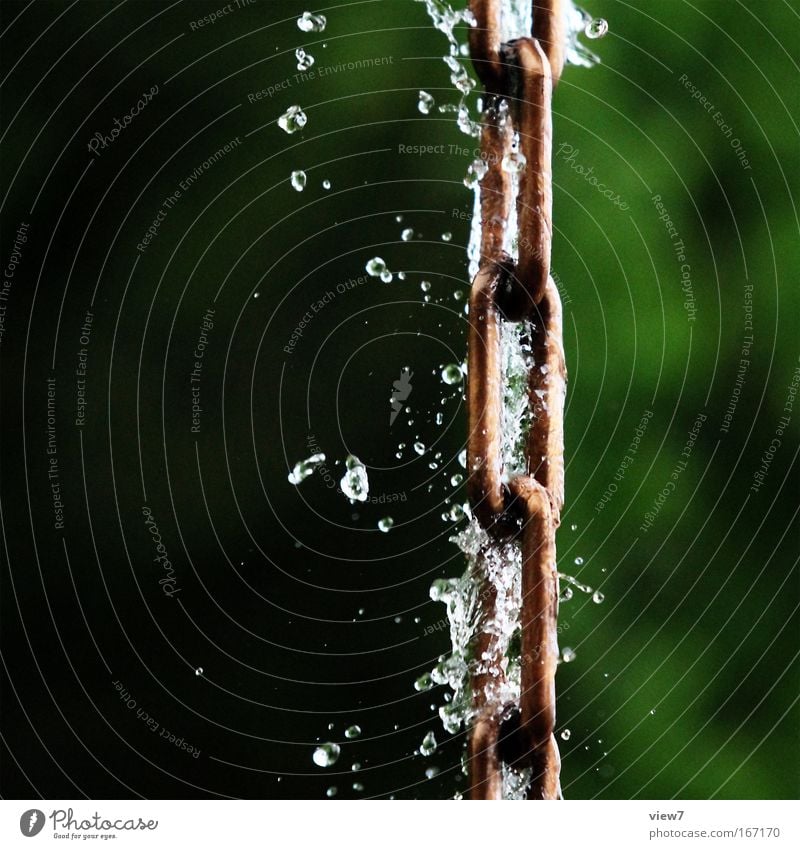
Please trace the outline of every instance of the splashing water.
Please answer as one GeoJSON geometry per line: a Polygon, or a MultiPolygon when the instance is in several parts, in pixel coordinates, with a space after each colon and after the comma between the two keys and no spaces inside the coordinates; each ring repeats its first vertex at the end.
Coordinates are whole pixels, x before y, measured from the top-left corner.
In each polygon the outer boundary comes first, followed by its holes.
{"type": "Polygon", "coordinates": [[[310,54],[301,47],[300,47],[295,50],[295,55],[297,62],[297,69],[300,71],[306,71],[313,66],[315,60],[314,56],[310,54]]]}
{"type": "Polygon", "coordinates": [[[289,482],[294,485],[298,485],[313,473],[316,468],[326,460],[326,455],[323,453],[317,453],[307,458],[296,463],[288,477],[289,482]]]}
{"type": "Polygon", "coordinates": [[[419,112],[426,115],[430,113],[435,103],[433,96],[422,90],[419,91],[418,108],[419,112]]]}
{"type": "Polygon", "coordinates": [[[307,122],[307,117],[299,105],[292,105],[278,119],[278,126],[288,134],[292,134],[303,128],[307,122]]]}
{"type": "Polygon", "coordinates": [[[340,482],[342,492],[348,497],[351,503],[359,502],[363,502],[367,500],[369,489],[369,483],[366,468],[356,456],[352,455],[348,455],[345,462],[346,466],[346,471],[340,482]]]}
{"type": "Polygon", "coordinates": [[[318,766],[325,768],[332,766],[337,762],[341,751],[339,745],[335,743],[328,742],[317,747],[312,754],[312,760],[318,766]]]}
{"type": "Polygon", "coordinates": [[[315,15],[310,12],[306,11],[297,20],[297,25],[300,30],[304,32],[320,32],[324,31],[327,23],[327,19],[323,14],[315,15]]]}

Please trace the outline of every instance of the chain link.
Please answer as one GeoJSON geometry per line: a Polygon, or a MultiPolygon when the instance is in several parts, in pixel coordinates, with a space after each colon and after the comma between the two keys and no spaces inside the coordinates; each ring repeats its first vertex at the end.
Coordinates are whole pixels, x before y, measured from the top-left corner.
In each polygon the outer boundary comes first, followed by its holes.
{"type": "MultiPolygon", "coordinates": [[[[473,674],[473,719],[468,748],[472,799],[492,799],[502,797],[502,762],[532,771],[528,799],[560,799],[559,756],[554,736],[558,593],[555,536],[563,503],[563,410],[566,384],[560,296],[550,274],[552,188],[551,171],[552,122],[551,94],[564,62],[564,11],[561,0],[533,0],[533,34],[500,44],[501,0],[470,0],[475,23],[470,30],[471,58],[486,92],[480,145],[489,169],[481,182],[481,267],[471,287],[468,344],[468,492],[474,515],[499,547],[512,538],[521,539],[521,692],[519,705],[498,704],[493,694],[503,689],[490,685],[485,671],[473,674]],[[501,344],[502,322],[524,322],[531,341],[532,361],[528,377],[529,406],[532,420],[525,449],[526,473],[509,480],[502,463],[502,420],[503,374],[501,344]],[[519,259],[515,261],[502,250],[514,199],[514,184],[504,164],[516,137],[525,162],[520,175],[516,203],[519,259]]],[[[485,627],[479,630],[474,649],[482,667],[502,676],[508,659],[498,656],[498,642],[485,627]]],[[[480,614],[483,625],[494,620],[498,602],[484,557],[480,614]]]]}

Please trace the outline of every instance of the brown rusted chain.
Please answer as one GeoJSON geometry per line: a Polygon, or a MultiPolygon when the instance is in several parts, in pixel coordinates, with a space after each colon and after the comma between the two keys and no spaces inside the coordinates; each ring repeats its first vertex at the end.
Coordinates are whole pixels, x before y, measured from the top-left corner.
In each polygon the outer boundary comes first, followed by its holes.
{"type": "Polygon", "coordinates": [[[499,678],[505,679],[505,658],[496,657],[500,645],[487,626],[496,616],[498,602],[486,551],[477,557],[475,581],[480,589],[477,636],[474,643],[473,716],[468,745],[471,799],[502,798],[502,762],[531,771],[528,799],[560,799],[559,758],[555,737],[555,673],[558,660],[557,633],[558,583],[554,537],[563,503],[563,408],[566,382],[559,293],[550,275],[551,217],[551,92],[563,64],[563,10],[559,1],[534,2],[534,35],[500,45],[500,0],[472,0],[470,7],[476,20],[469,37],[474,65],[488,93],[480,146],[489,169],[481,182],[481,268],[472,285],[468,342],[468,493],[474,514],[498,545],[513,535],[522,540],[521,639],[521,690],[519,706],[501,704],[499,678]],[[525,450],[526,473],[507,481],[502,464],[502,372],[501,327],[503,321],[527,321],[534,359],[529,374],[529,404],[533,418],[525,450]],[[519,179],[517,206],[519,260],[515,262],[503,253],[514,185],[502,163],[510,152],[515,131],[526,163],[519,179]]]}

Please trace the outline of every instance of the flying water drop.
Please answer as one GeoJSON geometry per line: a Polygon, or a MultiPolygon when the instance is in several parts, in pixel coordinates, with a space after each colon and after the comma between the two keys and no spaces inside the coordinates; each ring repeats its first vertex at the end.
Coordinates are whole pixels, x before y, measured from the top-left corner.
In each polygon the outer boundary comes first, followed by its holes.
{"type": "Polygon", "coordinates": [[[435,103],[433,96],[421,89],[419,92],[418,108],[419,112],[426,115],[429,114],[435,103]]]}
{"type": "Polygon", "coordinates": [[[355,503],[356,501],[363,502],[367,500],[369,489],[369,483],[366,468],[356,456],[352,455],[348,455],[346,459],[346,471],[340,482],[342,492],[350,499],[351,503],[355,503]]]}
{"type": "Polygon", "coordinates": [[[421,755],[428,757],[436,751],[437,747],[437,743],[433,731],[429,731],[424,737],[419,750],[421,755]]]}
{"type": "Polygon", "coordinates": [[[310,12],[306,11],[297,20],[297,25],[300,30],[304,32],[321,32],[325,30],[327,20],[324,15],[315,15],[310,12]]]}
{"type": "Polygon", "coordinates": [[[312,55],[306,52],[302,47],[298,47],[295,52],[295,56],[297,61],[297,69],[300,71],[306,71],[313,66],[315,59],[312,55]]]}
{"type": "Polygon", "coordinates": [[[304,460],[297,462],[288,476],[288,481],[294,485],[298,485],[313,473],[316,468],[326,460],[326,455],[323,453],[317,453],[304,460]]]}
{"type": "Polygon", "coordinates": [[[284,130],[287,134],[292,134],[303,128],[307,122],[307,117],[299,105],[293,105],[288,108],[286,112],[279,117],[278,122],[279,127],[284,130]]]}
{"type": "Polygon", "coordinates": [[[291,186],[298,192],[302,192],[306,186],[307,176],[305,172],[301,170],[296,170],[291,172],[291,186]]]}
{"type": "Polygon", "coordinates": [[[329,767],[335,764],[339,757],[340,753],[340,746],[334,743],[325,743],[315,749],[312,756],[313,762],[318,766],[325,768],[329,767]]]}

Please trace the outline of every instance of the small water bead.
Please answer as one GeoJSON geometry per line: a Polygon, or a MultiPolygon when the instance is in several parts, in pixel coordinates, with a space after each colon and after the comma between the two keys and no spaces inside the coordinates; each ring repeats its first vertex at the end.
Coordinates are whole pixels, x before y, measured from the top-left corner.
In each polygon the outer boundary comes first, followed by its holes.
{"type": "Polygon", "coordinates": [[[560,737],[565,741],[569,740],[571,736],[571,733],[570,729],[566,728],[561,732],[560,737]]]}
{"type": "Polygon", "coordinates": [[[564,663],[569,663],[575,660],[576,656],[576,652],[570,647],[563,647],[561,654],[561,658],[564,663]]]}
{"type": "Polygon", "coordinates": [[[429,281],[423,280],[420,284],[420,289],[424,292],[429,292],[431,288],[431,284],[429,281]]]}
{"type": "Polygon", "coordinates": [[[419,91],[418,108],[419,112],[426,115],[430,114],[431,110],[435,103],[433,96],[422,90],[419,91]]]}
{"type": "Polygon", "coordinates": [[[576,524],[572,524],[570,527],[573,532],[577,530],[578,529],[578,525],[576,524]]]}
{"type": "Polygon", "coordinates": [[[346,471],[340,482],[341,489],[346,496],[350,499],[351,503],[358,501],[363,502],[367,500],[369,489],[369,483],[366,468],[356,456],[352,455],[348,455],[346,459],[346,471]]]}
{"type": "Polygon", "coordinates": [[[451,485],[455,487],[460,485],[463,481],[463,475],[457,473],[451,476],[450,481],[451,485]]]}
{"type": "Polygon", "coordinates": [[[313,66],[315,59],[312,55],[306,52],[302,47],[298,47],[295,52],[295,56],[297,61],[297,69],[300,71],[306,71],[313,66]]]}
{"type": "Polygon", "coordinates": [[[583,557],[577,556],[574,561],[575,565],[579,566],[583,565],[584,561],[583,557]]]}
{"type": "Polygon", "coordinates": [[[455,364],[448,364],[442,369],[441,378],[444,383],[448,385],[455,385],[461,382],[463,378],[463,374],[459,365],[455,364]]]}
{"type": "Polygon", "coordinates": [[[414,450],[417,454],[421,456],[425,453],[425,447],[424,443],[420,442],[415,442],[413,446],[414,450]]]}
{"type": "Polygon", "coordinates": [[[476,159],[473,163],[468,166],[467,173],[463,180],[464,184],[467,188],[473,188],[481,181],[488,171],[488,165],[483,159],[476,159]]]}
{"type": "Polygon", "coordinates": [[[329,731],[333,731],[333,730],[335,726],[333,722],[330,722],[327,727],[329,731]]]}
{"type": "Polygon", "coordinates": [[[322,182],[323,189],[328,190],[331,188],[331,184],[330,180],[326,179],[322,182]]]}
{"type": "Polygon", "coordinates": [[[409,241],[414,237],[414,232],[412,228],[405,228],[401,233],[401,239],[404,241],[409,241]]]}
{"type": "Polygon", "coordinates": [[[352,784],[352,789],[357,792],[361,792],[365,789],[363,784],[359,782],[356,782],[352,784]]]}
{"type": "Polygon", "coordinates": [[[437,743],[433,731],[429,731],[424,737],[419,749],[421,756],[428,757],[436,751],[437,747],[437,743]]]}
{"type": "Polygon", "coordinates": [[[386,268],[380,275],[381,281],[385,283],[390,283],[393,277],[391,272],[386,268]]]}
{"type": "Polygon", "coordinates": [[[359,737],[362,733],[361,728],[357,725],[352,725],[346,729],[345,734],[346,739],[355,739],[359,737]]]}
{"type": "Polygon", "coordinates": [[[418,692],[423,692],[429,690],[433,687],[434,683],[430,674],[426,672],[415,680],[414,685],[414,689],[418,692]]]}
{"type": "Polygon", "coordinates": [[[354,762],[351,766],[351,771],[356,772],[360,770],[361,768],[361,763],[359,762],[354,762]]]}
{"type": "Polygon", "coordinates": [[[403,216],[400,214],[399,214],[395,216],[395,220],[397,223],[401,223],[403,220],[403,216]]]}
{"type": "Polygon", "coordinates": [[[430,766],[425,771],[425,777],[428,779],[433,779],[439,772],[439,768],[435,766],[430,766]]]}
{"type": "Polygon", "coordinates": [[[446,242],[450,242],[452,238],[452,233],[448,232],[446,232],[441,234],[441,239],[446,242]]]}
{"type": "Polygon", "coordinates": [[[296,170],[291,172],[291,186],[298,192],[302,192],[306,186],[307,176],[305,172],[301,170],[296,170]]]}
{"type": "Polygon", "coordinates": [[[202,676],[204,672],[203,667],[197,667],[195,670],[195,675],[199,677],[200,676],[202,676]]]}
{"type": "Polygon", "coordinates": [[[462,290],[456,290],[453,294],[453,298],[457,301],[461,300],[463,298],[463,294],[462,290]]]}
{"type": "Polygon", "coordinates": [[[567,602],[573,598],[573,591],[571,587],[566,587],[562,592],[559,599],[560,602],[567,602]]]}
{"type": "Polygon", "coordinates": [[[460,465],[465,469],[467,468],[467,452],[465,448],[458,455],[457,460],[460,465]]]}
{"type": "Polygon", "coordinates": [[[394,521],[392,517],[387,516],[379,520],[378,525],[379,530],[384,533],[388,533],[393,526],[394,525],[394,521]]]}
{"type": "Polygon", "coordinates": [[[448,517],[450,521],[455,522],[459,521],[465,517],[466,512],[463,506],[459,504],[454,504],[451,508],[448,513],[448,517]]]}
{"type": "Polygon", "coordinates": [[[327,798],[332,798],[336,796],[338,792],[338,791],[337,787],[333,786],[332,786],[327,789],[326,794],[327,798]]]}
{"type": "Polygon", "coordinates": [[[316,15],[306,11],[297,20],[297,25],[300,30],[304,32],[321,32],[325,30],[327,20],[325,16],[320,14],[316,15]]]}
{"type": "Polygon", "coordinates": [[[525,170],[527,161],[524,155],[519,151],[512,151],[504,156],[501,163],[502,170],[511,174],[518,174],[525,170]]]}
{"type": "Polygon", "coordinates": [[[593,593],[592,597],[592,601],[597,604],[601,604],[605,598],[604,594],[598,590],[593,593]]]}
{"type": "Polygon", "coordinates": [[[428,465],[428,468],[432,470],[436,470],[438,467],[438,463],[434,461],[430,461],[428,465]]]}
{"type": "Polygon", "coordinates": [[[381,257],[376,256],[369,260],[365,265],[365,269],[370,276],[376,277],[380,277],[385,270],[386,272],[386,265],[384,261],[381,257]]]}
{"type": "Polygon", "coordinates": [[[281,115],[278,120],[278,126],[288,134],[292,134],[301,129],[307,124],[307,117],[299,105],[293,105],[288,108],[286,112],[281,115]]]}
{"type": "Polygon", "coordinates": [[[316,468],[326,460],[326,455],[323,453],[317,453],[295,464],[292,471],[288,476],[288,481],[294,485],[298,485],[313,473],[316,468]]]}
{"type": "Polygon", "coordinates": [[[597,39],[601,38],[607,34],[609,28],[606,20],[602,18],[595,18],[588,21],[584,29],[584,32],[587,38],[593,39],[597,39]]]}
{"type": "Polygon", "coordinates": [[[339,757],[340,753],[340,748],[337,744],[329,742],[321,745],[314,750],[312,757],[313,762],[318,766],[325,768],[329,767],[335,764],[339,757]]]}

